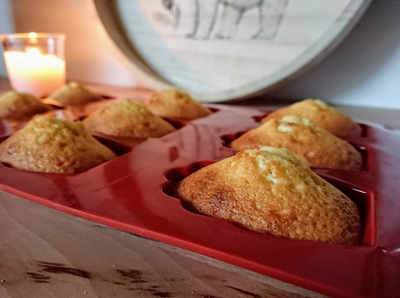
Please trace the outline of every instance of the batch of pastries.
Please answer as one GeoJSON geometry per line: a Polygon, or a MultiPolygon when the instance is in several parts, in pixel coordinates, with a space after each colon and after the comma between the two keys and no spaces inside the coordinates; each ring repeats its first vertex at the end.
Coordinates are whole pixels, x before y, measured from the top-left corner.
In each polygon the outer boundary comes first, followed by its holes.
{"type": "MultiPolygon", "coordinates": [[[[176,194],[196,211],[209,216],[228,220],[251,231],[298,240],[304,240],[353,245],[359,244],[362,236],[360,213],[355,203],[339,190],[313,172],[309,167],[349,170],[360,170],[362,166],[362,156],[346,139],[362,136],[361,127],[340,111],[319,100],[308,99],[271,113],[264,118],[260,126],[242,135],[231,143],[231,147],[239,151],[236,155],[211,164],[186,177],[176,186],[176,194]]],[[[0,97],[0,119],[8,121],[29,121],[26,126],[13,134],[0,144],[0,162],[14,168],[28,171],[65,174],[77,174],[114,158],[116,154],[93,137],[91,132],[113,137],[136,138],[159,138],[177,130],[164,118],[185,121],[190,121],[210,115],[213,111],[194,100],[186,93],[178,90],[163,90],[142,103],[128,100],[111,103],[97,110],[80,122],[45,115],[53,108],[32,95],[10,91],[0,97]]],[[[102,100],[102,98],[77,82],[71,82],[47,98],[64,106],[79,106],[102,100]]]]}

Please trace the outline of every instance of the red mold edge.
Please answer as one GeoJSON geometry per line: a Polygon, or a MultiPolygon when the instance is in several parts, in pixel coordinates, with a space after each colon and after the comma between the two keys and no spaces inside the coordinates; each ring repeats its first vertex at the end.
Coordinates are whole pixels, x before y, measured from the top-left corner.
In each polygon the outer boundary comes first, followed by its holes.
{"type": "Polygon", "coordinates": [[[220,110],[220,109],[208,106],[207,107],[210,111],[211,109],[211,111],[213,114],[219,112],[220,110]]]}
{"type": "Polygon", "coordinates": [[[326,177],[323,175],[319,175],[324,179],[344,193],[347,196],[355,203],[360,211],[360,215],[362,224],[363,233],[362,246],[371,246],[375,245],[376,241],[376,205],[375,207],[376,196],[374,192],[370,190],[364,189],[355,185],[352,185],[345,182],[334,179],[330,177],[326,177]]]}
{"type": "Polygon", "coordinates": [[[362,131],[361,137],[366,138],[370,136],[370,129],[368,125],[360,123],[357,124],[361,127],[362,131]]]}
{"type": "Polygon", "coordinates": [[[132,151],[132,147],[119,143],[105,137],[97,136],[92,136],[95,138],[101,143],[105,146],[107,147],[114,152],[117,156],[121,156],[132,151]]]}
{"type": "MultiPolygon", "coordinates": [[[[331,178],[324,177],[324,175],[319,175],[324,179],[344,193],[348,197],[356,204],[360,212],[362,228],[362,239],[360,239],[360,246],[373,246],[376,242],[376,219],[375,198],[375,194],[371,191],[331,178]]],[[[185,178],[204,167],[215,163],[211,161],[201,161],[190,164],[186,167],[173,168],[165,173],[165,177],[167,181],[162,187],[162,192],[168,196],[180,200],[176,193],[176,190],[180,182],[185,178]]],[[[182,201],[182,207],[188,211],[196,214],[200,214],[193,210],[190,205],[182,201]]],[[[235,224],[233,225],[239,228],[243,228],[235,224]]],[[[322,244],[315,241],[315,245],[322,244]]]]}
{"type": "Polygon", "coordinates": [[[261,115],[257,115],[252,117],[253,118],[255,122],[260,123],[261,123],[262,119],[263,119],[267,116],[273,112],[274,111],[269,111],[265,112],[265,113],[261,115]]]}
{"type": "Polygon", "coordinates": [[[164,120],[170,124],[177,130],[178,130],[188,125],[188,123],[186,122],[175,120],[167,118],[163,118],[164,120]]]}

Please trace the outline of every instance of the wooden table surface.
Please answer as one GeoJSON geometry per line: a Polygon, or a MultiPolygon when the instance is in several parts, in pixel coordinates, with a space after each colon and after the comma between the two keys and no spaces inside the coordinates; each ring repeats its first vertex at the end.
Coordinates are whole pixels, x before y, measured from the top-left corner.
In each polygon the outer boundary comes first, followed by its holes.
{"type": "MultiPolygon", "coordinates": [[[[133,235],[53,210],[0,191],[0,298],[12,298],[83,297],[87,298],[102,297],[199,297],[203,298],[242,297],[258,298],[265,297],[324,297],[319,294],[207,257],[165,244],[133,235]]],[[[339,107],[345,112],[355,118],[379,123],[400,129],[400,111],[347,107],[339,107]]],[[[96,90],[125,97],[145,97],[150,91],[144,90],[102,87],[96,86],[96,90]]],[[[259,105],[265,108],[269,102],[254,100],[239,105],[259,105]]],[[[8,83],[0,78],[0,93],[9,88],[8,83]]]]}

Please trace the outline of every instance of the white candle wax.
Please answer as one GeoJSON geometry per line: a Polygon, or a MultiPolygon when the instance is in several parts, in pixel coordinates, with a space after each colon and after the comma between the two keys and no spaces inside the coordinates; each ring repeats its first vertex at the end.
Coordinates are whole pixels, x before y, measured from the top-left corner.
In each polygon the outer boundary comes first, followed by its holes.
{"type": "Polygon", "coordinates": [[[20,92],[27,92],[39,96],[43,96],[51,93],[65,84],[65,64],[64,60],[49,54],[41,54],[37,48],[31,48],[28,52],[6,51],[4,55],[5,60],[11,85],[14,89],[20,92]]]}

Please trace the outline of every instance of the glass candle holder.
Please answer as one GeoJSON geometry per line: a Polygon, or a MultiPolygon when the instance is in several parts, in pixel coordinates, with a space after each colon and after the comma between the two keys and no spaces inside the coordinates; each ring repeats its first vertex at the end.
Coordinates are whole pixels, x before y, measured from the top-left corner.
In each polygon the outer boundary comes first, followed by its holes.
{"type": "Polygon", "coordinates": [[[39,97],[46,96],[59,88],[65,84],[65,63],[64,50],[65,34],[32,33],[0,35],[0,39],[4,49],[4,57],[11,86],[15,91],[30,93],[39,97]]]}

